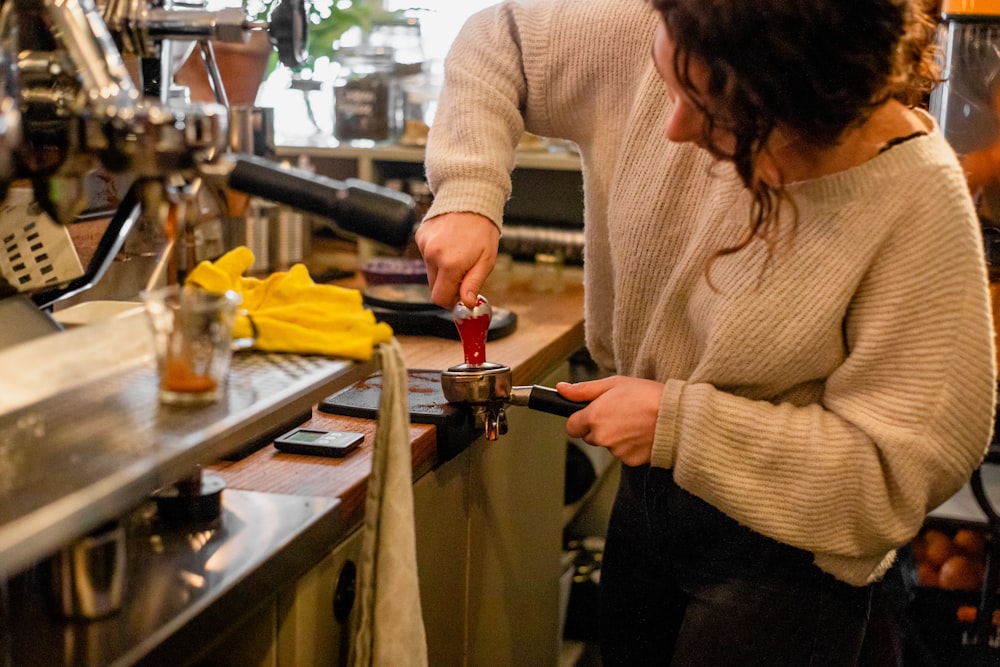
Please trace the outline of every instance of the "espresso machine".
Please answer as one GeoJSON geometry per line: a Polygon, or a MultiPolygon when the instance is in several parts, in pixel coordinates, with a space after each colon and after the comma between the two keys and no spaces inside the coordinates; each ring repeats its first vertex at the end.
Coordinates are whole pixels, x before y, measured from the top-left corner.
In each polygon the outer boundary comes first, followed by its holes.
{"type": "Polygon", "coordinates": [[[250,20],[239,7],[209,12],[203,4],[115,0],[99,6],[91,0],[5,0],[0,13],[0,193],[5,196],[11,183],[29,184],[30,196],[23,195],[0,218],[0,236],[6,243],[0,265],[0,309],[10,309],[0,321],[27,321],[24,326],[3,328],[0,344],[10,344],[52,329],[33,312],[95,285],[131,234],[158,232],[165,241],[175,244],[200,224],[205,207],[228,211],[231,192],[255,196],[328,219],[342,230],[395,247],[405,246],[414,225],[414,203],[409,196],[359,180],[337,181],[286,167],[255,154],[234,152],[231,113],[213,56],[212,41],[246,42],[254,31],[264,30],[285,64],[300,64],[305,54],[306,17],[303,0],[283,0],[265,22],[250,20]],[[89,208],[89,180],[99,171],[127,184],[126,192],[115,200],[113,216],[88,266],[75,266],[64,227],[75,224],[89,208]],[[198,47],[217,95],[215,104],[189,104],[172,83],[173,71],[198,47]]]}
{"type": "Polygon", "coordinates": [[[303,0],[284,0],[265,23],[248,19],[241,9],[209,11],[203,3],[150,0],[0,0],[0,368],[0,578],[0,664],[182,664],[214,629],[204,621],[239,617],[251,602],[232,594],[234,586],[254,576],[253,597],[273,595],[279,586],[301,575],[313,554],[343,538],[338,499],[294,497],[227,489],[224,503],[214,476],[201,474],[201,467],[272,441],[277,433],[304,422],[318,400],[371,374],[375,363],[314,356],[246,353],[234,358],[226,397],[196,410],[167,409],[159,404],[151,334],[143,312],[61,331],[48,312],[54,304],[95,286],[130,238],[158,231],[162,257],[170,257],[170,246],[198,226],[209,203],[222,210],[230,193],[248,194],[325,218],[343,231],[401,248],[412,234],[414,203],[408,195],[353,179],[341,181],[287,168],[259,155],[232,150],[230,113],[220,80],[215,103],[190,104],[171,84],[173,70],[196,48],[213,76],[212,41],[246,41],[251,32],[265,30],[283,60],[301,58],[305,31],[303,0]],[[97,208],[108,218],[91,257],[83,257],[69,231],[89,217],[95,173],[123,186],[97,208]],[[154,496],[181,510],[179,525],[168,527],[147,509],[154,496]]]}

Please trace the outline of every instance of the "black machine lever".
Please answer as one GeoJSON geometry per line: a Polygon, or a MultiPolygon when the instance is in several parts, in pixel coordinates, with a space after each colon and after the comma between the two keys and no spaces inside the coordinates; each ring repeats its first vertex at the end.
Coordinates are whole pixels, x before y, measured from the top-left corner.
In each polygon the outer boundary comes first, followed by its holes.
{"type": "Polygon", "coordinates": [[[409,242],[415,222],[415,204],[411,196],[392,189],[357,179],[336,180],[301,169],[281,166],[270,160],[248,154],[227,154],[222,158],[233,163],[227,178],[227,186],[236,191],[261,197],[330,219],[341,229],[392,247],[403,248],[409,242]]]}

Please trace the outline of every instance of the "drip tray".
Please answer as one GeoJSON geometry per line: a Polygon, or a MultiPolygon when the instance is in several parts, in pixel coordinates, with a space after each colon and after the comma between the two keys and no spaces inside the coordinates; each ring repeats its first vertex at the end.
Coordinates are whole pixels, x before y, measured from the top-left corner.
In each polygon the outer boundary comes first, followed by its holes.
{"type": "MultiPolygon", "coordinates": [[[[448,460],[467,447],[481,434],[474,426],[472,412],[468,407],[449,403],[444,397],[440,382],[441,370],[412,369],[407,371],[409,416],[411,423],[436,425],[436,443],[438,455],[441,461],[448,460]]],[[[318,402],[318,410],[325,413],[376,420],[382,385],[382,372],[377,372],[364,379],[318,402]]]]}

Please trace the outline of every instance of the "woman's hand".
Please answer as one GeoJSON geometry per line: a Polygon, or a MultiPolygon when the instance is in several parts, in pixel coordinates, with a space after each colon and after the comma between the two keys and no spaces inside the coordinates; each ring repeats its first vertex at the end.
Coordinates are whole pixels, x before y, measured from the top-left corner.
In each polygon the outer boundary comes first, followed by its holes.
{"type": "Polygon", "coordinates": [[[663,384],[650,380],[620,376],[614,376],[603,379],[572,384],[563,382],[557,384],[556,388],[563,397],[575,401],[591,402],[588,406],[569,417],[566,423],[566,431],[569,436],[582,439],[587,444],[606,448],[625,465],[636,466],[650,462],[654,432],[663,388],[663,384]]]}
{"type": "Polygon", "coordinates": [[[447,213],[425,220],[416,231],[415,240],[426,264],[432,301],[438,305],[451,309],[459,299],[468,307],[473,308],[483,284],[495,265],[500,233],[496,225],[486,217],[472,213],[447,213]]]}

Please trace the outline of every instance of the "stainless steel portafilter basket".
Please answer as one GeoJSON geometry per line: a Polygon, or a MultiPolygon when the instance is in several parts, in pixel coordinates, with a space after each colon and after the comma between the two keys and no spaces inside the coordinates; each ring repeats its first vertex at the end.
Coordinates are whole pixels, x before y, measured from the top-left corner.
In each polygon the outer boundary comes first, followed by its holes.
{"type": "Polygon", "coordinates": [[[520,405],[557,415],[568,416],[587,405],[565,399],[553,389],[537,386],[512,387],[512,369],[508,366],[485,361],[485,346],[492,309],[487,299],[479,294],[475,308],[470,309],[460,302],[453,308],[453,316],[465,349],[466,363],[453,366],[441,373],[442,393],[449,402],[466,404],[472,407],[476,426],[484,428],[487,440],[495,440],[507,431],[505,408],[509,404],[520,405]]]}
{"type": "Polygon", "coordinates": [[[512,390],[512,372],[509,366],[488,362],[481,364],[471,364],[465,363],[454,366],[442,372],[441,383],[443,394],[449,402],[471,405],[478,425],[481,419],[487,440],[495,440],[507,431],[505,406],[512,390]]]}
{"type": "Polygon", "coordinates": [[[443,392],[447,401],[459,403],[482,404],[500,400],[502,402],[509,398],[512,387],[512,373],[510,367],[491,362],[476,365],[464,363],[452,367],[443,372],[441,379],[443,392]]]}

